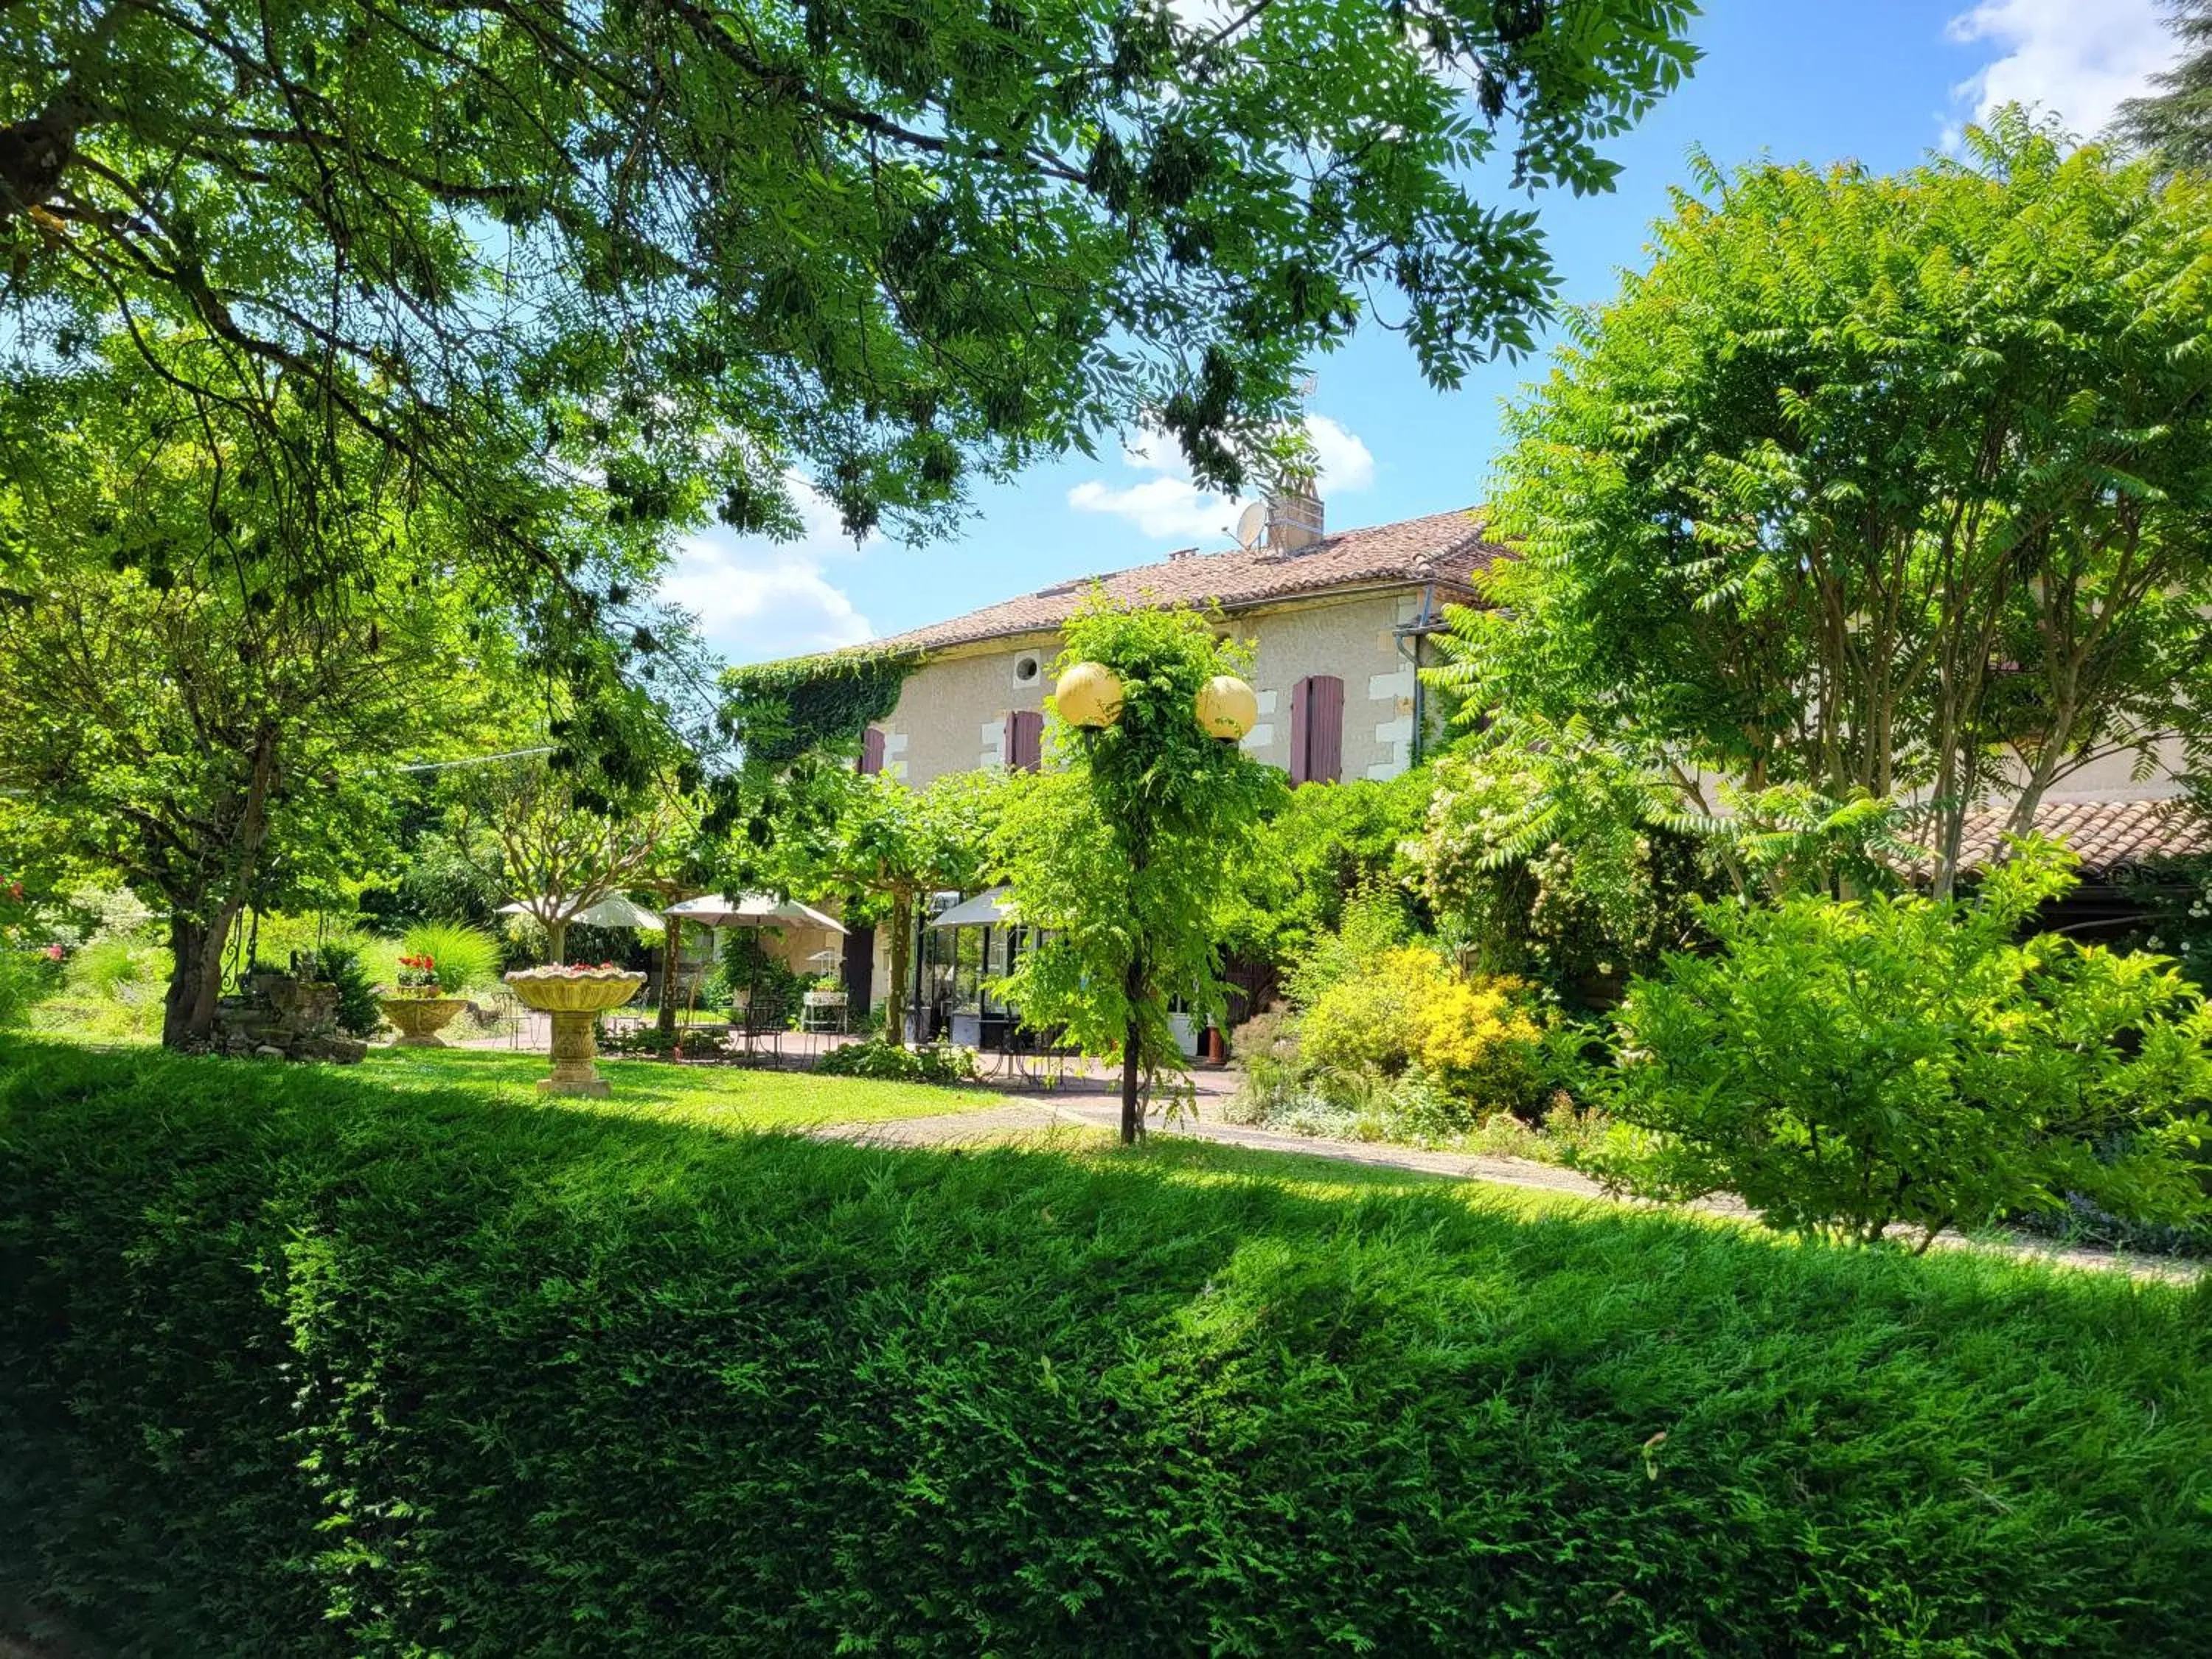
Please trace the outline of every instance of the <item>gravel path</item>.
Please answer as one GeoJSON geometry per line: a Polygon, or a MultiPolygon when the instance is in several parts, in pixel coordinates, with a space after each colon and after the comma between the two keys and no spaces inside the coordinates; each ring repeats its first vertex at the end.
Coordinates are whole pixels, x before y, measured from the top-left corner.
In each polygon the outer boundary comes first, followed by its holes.
{"type": "MultiPolygon", "coordinates": [[[[1637,1200],[1612,1199],[1595,1181],[1574,1170],[1531,1160],[1307,1137],[1224,1122],[1217,1116],[1222,1102],[1236,1085],[1234,1073],[1198,1073],[1198,1110],[1169,1124],[1152,1122],[1149,1134],[1191,1138],[1225,1146],[1541,1190],[1589,1199],[1634,1204],[1637,1200]]],[[[828,1126],[813,1132],[822,1138],[907,1147],[976,1146],[1017,1137],[1034,1138],[1059,1128],[1118,1132],[1119,1103],[1096,1079],[1073,1079],[1060,1091],[975,1110],[890,1121],[828,1126]]],[[[2064,1266],[2124,1273],[2139,1279],[2191,1284],[2205,1272],[2203,1265],[2177,1258],[2139,1256],[2012,1234],[1970,1237],[1945,1233],[1935,1248],[1993,1250],[2064,1266]]],[[[1693,1206],[1702,1212],[1748,1219],[1751,1212],[1740,1200],[1724,1197],[1693,1206]]]]}

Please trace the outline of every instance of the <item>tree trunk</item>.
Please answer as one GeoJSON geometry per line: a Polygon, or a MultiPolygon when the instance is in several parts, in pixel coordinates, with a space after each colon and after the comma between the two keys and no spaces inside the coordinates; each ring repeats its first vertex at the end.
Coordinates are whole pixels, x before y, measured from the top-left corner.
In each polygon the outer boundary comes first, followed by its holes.
{"type": "Polygon", "coordinates": [[[197,913],[208,901],[204,894],[195,902],[181,902],[171,912],[172,975],[164,999],[163,1046],[174,1049],[203,1041],[210,1033],[222,984],[222,959],[230,928],[252,883],[267,831],[267,801],[276,767],[276,735],[264,732],[255,742],[245,799],[230,853],[229,894],[215,903],[205,921],[197,913]]]}
{"type": "Polygon", "coordinates": [[[549,945],[549,963],[552,965],[560,965],[565,963],[565,942],[568,923],[565,920],[549,923],[547,928],[549,945]]]}
{"type": "Polygon", "coordinates": [[[663,1036],[673,1036],[676,1023],[676,1000],[679,980],[680,956],[684,922],[676,916],[664,916],[664,943],[659,1003],[656,1023],[657,1029],[663,1036]]]}
{"type": "Polygon", "coordinates": [[[1127,969],[1125,981],[1125,997],[1130,1011],[1124,1045],[1121,1084],[1121,1136],[1123,1145],[1133,1145],[1144,1129],[1139,1099],[1142,1024],[1137,1010],[1143,991],[1143,975],[1140,963],[1133,961],[1127,969]]]}
{"type": "Polygon", "coordinates": [[[887,951],[891,981],[884,1006],[884,1040],[895,1043],[903,1043],[912,967],[915,896],[902,891],[896,896],[891,913],[887,951]]]}

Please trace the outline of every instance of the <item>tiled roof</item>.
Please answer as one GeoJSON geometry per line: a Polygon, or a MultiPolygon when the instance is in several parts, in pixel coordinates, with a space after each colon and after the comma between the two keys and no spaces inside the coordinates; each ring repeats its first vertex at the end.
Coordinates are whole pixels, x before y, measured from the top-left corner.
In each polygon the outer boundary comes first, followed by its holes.
{"type": "Polygon", "coordinates": [[[1117,600],[1218,605],[1230,612],[1267,602],[1388,583],[1417,584],[1435,581],[1463,599],[1474,575],[1504,550],[1485,538],[1486,524],[1474,508],[1333,534],[1294,550],[1243,550],[1210,555],[1190,555],[1097,576],[1073,579],[955,618],[873,642],[866,649],[907,647],[935,649],[1060,628],[1097,583],[1117,600]]]}
{"type": "MultiPolygon", "coordinates": [[[[2045,801],[2038,806],[2033,825],[2039,833],[2063,840],[2080,858],[2085,873],[2103,873],[2158,857],[2212,852],[2212,824],[2191,811],[2187,801],[2168,798],[2098,801],[2045,801]]],[[[1961,850],[1961,867],[1974,867],[1989,862],[2009,814],[1999,810],[1972,814],[1966,823],[1961,850]]]]}

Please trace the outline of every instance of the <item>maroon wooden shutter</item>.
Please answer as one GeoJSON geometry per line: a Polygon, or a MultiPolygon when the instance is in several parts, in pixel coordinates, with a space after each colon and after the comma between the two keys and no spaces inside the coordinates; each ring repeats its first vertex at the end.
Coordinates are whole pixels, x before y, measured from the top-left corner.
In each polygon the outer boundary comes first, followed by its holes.
{"type": "Polygon", "coordinates": [[[1018,710],[1009,715],[1006,722],[1005,743],[1006,761],[1009,769],[1036,772],[1041,769],[1041,752],[1043,718],[1041,710],[1018,710]]]}
{"type": "Polygon", "coordinates": [[[1291,781],[1294,786],[1310,782],[1336,782],[1341,778],[1343,685],[1336,676],[1312,676],[1297,682],[1292,689],[1291,725],[1291,781]]]}
{"type": "Polygon", "coordinates": [[[870,726],[864,732],[862,750],[858,762],[858,771],[864,775],[878,775],[883,770],[884,754],[884,736],[881,730],[870,726]]]}
{"type": "Polygon", "coordinates": [[[1339,782],[1342,776],[1343,683],[1334,676],[1316,676],[1312,678],[1307,701],[1310,739],[1307,759],[1307,774],[1309,781],[1339,782]]]}

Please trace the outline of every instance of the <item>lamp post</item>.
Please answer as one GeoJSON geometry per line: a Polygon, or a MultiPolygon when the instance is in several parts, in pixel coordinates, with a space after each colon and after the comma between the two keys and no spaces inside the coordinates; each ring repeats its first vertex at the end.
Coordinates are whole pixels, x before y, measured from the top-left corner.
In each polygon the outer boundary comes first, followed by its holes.
{"type": "MultiPolygon", "coordinates": [[[[1104,664],[1084,659],[1070,665],[1059,678],[1053,696],[1061,719],[1094,740],[1111,726],[1121,726],[1126,690],[1120,678],[1104,664]]],[[[1129,1018],[1121,1038],[1121,1128],[1124,1144],[1134,1142],[1142,1126],[1138,1096],[1142,1070],[1143,1024],[1138,1011],[1150,991],[1153,966],[1145,944],[1139,940],[1124,967],[1122,991],[1129,1018]]],[[[1257,698],[1250,685],[1233,676],[1223,674],[1207,678],[1183,707],[1198,732],[1218,743],[1234,746],[1251,731],[1257,720],[1257,698]]],[[[1178,719],[1170,704],[1118,733],[1119,744],[1130,746],[1128,759],[1139,769],[1147,769],[1180,741],[1173,732],[1178,719]]],[[[1133,872],[1141,878],[1153,854],[1152,827],[1145,809],[1125,803],[1118,827],[1121,842],[1133,872]]]]}

